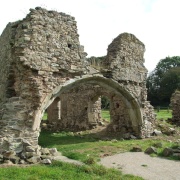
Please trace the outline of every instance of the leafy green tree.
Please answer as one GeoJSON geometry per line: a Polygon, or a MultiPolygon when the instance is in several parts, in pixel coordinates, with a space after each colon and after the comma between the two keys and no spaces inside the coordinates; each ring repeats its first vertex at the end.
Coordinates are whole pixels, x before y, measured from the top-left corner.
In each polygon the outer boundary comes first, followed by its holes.
{"type": "Polygon", "coordinates": [[[109,109],[110,105],[110,101],[106,96],[102,96],[101,99],[101,108],[104,109],[109,109]]]}
{"type": "Polygon", "coordinates": [[[174,93],[175,90],[180,88],[180,67],[174,67],[176,68],[172,68],[167,71],[163,76],[160,83],[160,87],[159,91],[161,92],[159,96],[160,100],[162,101],[169,102],[169,98],[171,97],[172,93],[174,93]]]}
{"type": "Polygon", "coordinates": [[[172,57],[167,57],[164,59],[160,60],[155,69],[153,72],[151,72],[147,79],[148,96],[148,100],[151,101],[152,105],[165,105],[169,104],[172,93],[179,87],[180,81],[179,77],[180,69],[180,56],[176,56],[172,57]]]}

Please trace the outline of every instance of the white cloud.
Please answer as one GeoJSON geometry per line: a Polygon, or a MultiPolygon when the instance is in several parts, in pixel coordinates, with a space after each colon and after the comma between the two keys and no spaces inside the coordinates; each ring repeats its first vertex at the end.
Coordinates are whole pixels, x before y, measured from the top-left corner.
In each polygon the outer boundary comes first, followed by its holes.
{"type": "Polygon", "coordinates": [[[37,6],[41,6],[45,8],[70,14],[76,18],[78,28],[78,32],[80,35],[80,43],[85,46],[85,51],[91,56],[98,56],[105,55],[108,45],[119,33],[128,32],[133,34],[146,45],[145,64],[148,70],[153,70],[159,60],[164,58],[167,56],[175,56],[180,55],[179,47],[180,37],[180,26],[178,26],[180,14],[179,8],[180,4],[180,0],[106,0],[65,0],[33,0],[29,1],[19,0],[18,1],[6,0],[0,8],[0,14],[1,18],[0,25],[0,34],[8,22],[12,22],[24,18],[29,11],[30,8],[34,8],[37,6]]]}

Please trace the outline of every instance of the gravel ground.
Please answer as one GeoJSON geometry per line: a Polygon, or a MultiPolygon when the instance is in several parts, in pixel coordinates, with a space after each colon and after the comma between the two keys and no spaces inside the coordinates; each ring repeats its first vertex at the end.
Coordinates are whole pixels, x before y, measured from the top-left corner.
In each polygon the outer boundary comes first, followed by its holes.
{"type": "Polygon", "coordinates": [[[122,153],[111,156],[105,157],[101,159],[100,164],[104,165],[106,167],[120,169],[123,173],[128,174],[130,174],[142,177],[146,180],[180,180],[180,161],[174,161],[156,157],[152,157],[142,152],[125,152],[127,153],[122,153]]]}

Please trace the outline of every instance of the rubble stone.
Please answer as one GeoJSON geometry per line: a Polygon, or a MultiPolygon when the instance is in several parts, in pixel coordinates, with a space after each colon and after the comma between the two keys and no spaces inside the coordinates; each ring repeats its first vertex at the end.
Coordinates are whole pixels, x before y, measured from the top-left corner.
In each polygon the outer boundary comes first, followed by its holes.
{"type": "Polygon", "coordinates": [[[153,153],[157,154],[157,149],[154,147],[152,146],[148,148],[145,150],[146,155],[147,154],[153,154],[153,153]]]}
{"type": "Polygon", "coordinates": [[[41,161],[43,164],[47,164],[48,165],[52,163],[50,159],[44,159],[41,161]]]}
{"type": "Polygon", "coordinates": [[[40,162],[41,160],[42,159],[38,156],[34,156],[26,160],[30,163],[31,163],[35,164],[40,162]]]}
{"type": "Polygon", "coordinates": [[[167,157],[168,156],[173,155],[173,149],[171,148],[165,148],[162,153],[163,155],[163,156],[167,157]]]}

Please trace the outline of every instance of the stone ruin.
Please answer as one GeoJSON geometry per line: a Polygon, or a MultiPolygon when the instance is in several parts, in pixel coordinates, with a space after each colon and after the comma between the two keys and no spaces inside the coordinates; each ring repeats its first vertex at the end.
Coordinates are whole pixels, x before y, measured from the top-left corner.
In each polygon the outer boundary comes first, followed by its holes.
{"type": "Polygon", "coordinates": [[[176,90],[175,93],[172,94],[171,100],[172,114],[172,119],[171,121],[172,123],[178,125],[176,126],[180,126],[180,90],[176,90]]]}
{"type": "Polygon", "coordinates": [[[29,151],[34,152],[38,152],[38,139],[40,132],[40,125],[44,112],[47,111],[48,115],[48,121],[55,123],[60,130],[66,129],[74,131],[77,130],[85,130],[93,128],[101,121],[101,104],[100,100],[101,96],[105,96],[109,98],[110,102],[110,109],[111,121],[107,128],[107,131],[117,133],[119,137],[127,134],[142,138],[149,137],[153,131],[155,116],[153,108],[147,100],[146,78],[147,74],[147,70],[144,66],[144,59],[145,45],[132,34],[124,33],[116,37],[108,47],[107,54],[98,62],[95,57],[88,59],[83,47],[80,45],[75,18],[68,15],[54,11],[50,11],[38,7],[34,9],[30,9],[30,13],[22,20],[7,25],[0,38],[0,144],[0,153],[11,151],[16,152],[18,155],[29,151]]]}

